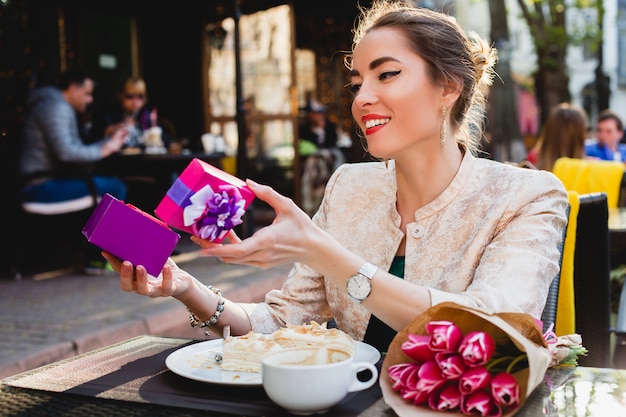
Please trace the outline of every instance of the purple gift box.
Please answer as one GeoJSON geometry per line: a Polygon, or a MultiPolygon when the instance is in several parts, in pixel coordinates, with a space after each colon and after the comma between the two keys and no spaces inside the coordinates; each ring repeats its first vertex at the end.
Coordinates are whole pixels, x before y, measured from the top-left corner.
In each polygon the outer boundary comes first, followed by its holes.
{"type": "Polygon", "coordinates": [[[82,232],[89,242],[123,260],[127,260],[136,265],[143,265],[150,275],[158,276],[171,253],[180,239],[180,235],[169,228],[165,223],[133,206],[115,198],[109,194],[105,194],[83,228],[82,232]]]}
{"type": "Polygon", "coordinates": [[[213,166],[195,157],[172,185],[155,210],[156,215],[170,226],[216,243],[222,242],[229,230],[243,222],[242,215],[256,197],[244,181],[213,166]]]}

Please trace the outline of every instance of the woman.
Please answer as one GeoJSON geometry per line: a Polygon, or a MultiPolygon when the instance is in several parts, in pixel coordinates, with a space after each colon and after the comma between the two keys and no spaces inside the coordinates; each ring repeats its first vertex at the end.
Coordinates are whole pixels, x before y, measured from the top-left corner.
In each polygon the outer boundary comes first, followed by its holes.
{"type": "Polygon", "coordinates": [[[194,238],[206,256],[217,256],[225,262],[251,265],[266,268],[285,263],[296,263],[282,289],[269,291],[263,304],[236,304],[222,299],[215,289],[207,288],[169,261],[163,270],[163,281],[148,280],[144,267],[119,262],[122,290],[153,296],[174,296],[188,307],[194,319],[217,331],[229,324],[233,336],[251,331],[269,333],[288,323],[302,324],[314,320],[322,324],[333,317],[340,329],[385,351],[395,333],[432,305],[446,301],[498,311],[521,311],[540,317],[551,280],[559,270],[559,245],[566,219],[567,194],[558,179],[548,172],[522,169],[475,157],[480,130],[485,90],[492,80],[495,52],[475,35],[470,41],[450,16],[380,0],[363,13],[355,36],[352,56],[348,63],[354,97],[352,113],[364,135],[370,153],[383,161],[342,165],[329,180],[322,205],[312,220],[291,201],[265,186],[247,182],[257,197],[271,205],[278,214],[273,223],[241,242],[232,232],[229,245],[217,245],[194,238]]]}
{"type": "Polygon", "coordinates": [[[556,160],[561,157],[577,158],[581,159],[585,157],[585,142],[587,130],[587,116],[585,110],[579,107],[568,103],[561,103],[552,109],[544,126],[537,144],[529,152],[527,159],[539,169],[551,171],[556,160]]]}
{"type": "MultiPolygon", "coordinates": [[[[146,131],[152,127],[160,126],[158,118],[157,109],[148,104],[147,87],[143,78],[136,76],[132,76],[125,79],[119,93],[119,100],[115,107],[105,112],[99,117],[96,118],[92,131],[96,134],[103,134],[107,136],[112,132],[122,127],[127,127],[129,132],[126,144],[127,147],[134,148],[145,146],[143,136],[146,131]]],[[[162,137],[163,145],[167,147],[171,141],[170,137],[166,133],[162,131],[162,137]]]]}

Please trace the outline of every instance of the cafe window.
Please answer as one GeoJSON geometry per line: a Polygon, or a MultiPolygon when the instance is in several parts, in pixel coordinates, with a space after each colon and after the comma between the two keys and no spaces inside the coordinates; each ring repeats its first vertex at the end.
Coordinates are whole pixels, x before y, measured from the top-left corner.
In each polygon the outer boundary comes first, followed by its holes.
{"type": "Polygon", "coordinates": [[[223,137],[227,155],[236,156],[240,139],[236,120],[238,99],[243,101],[246,118],[245,144],[249,165],[246,170],[252,178],[255,171],[259,176],[268,170],[273,172],[264,174],[284,183],[278,185],[279,190],[291,195],[293,191],[294,129],[297,119],[297,101],[294,77],[294,56],[292,30],[292,13],[290,5],[282,5],[248,15],[241,15],[239,22],[239,41],[242,92],[236,91],[235,21],[232,17],[206,26],[206,56],[205,60],[206,76],[206,131],[223,137]]]}

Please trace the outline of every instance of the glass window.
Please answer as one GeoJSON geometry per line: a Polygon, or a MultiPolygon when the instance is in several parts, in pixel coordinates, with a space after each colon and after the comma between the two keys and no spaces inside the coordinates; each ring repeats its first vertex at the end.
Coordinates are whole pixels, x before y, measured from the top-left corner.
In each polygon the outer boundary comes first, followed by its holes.
{"type": "MultiPolygon", "coordinates": [[[[218,23],[207,25],[207,121],[212,133],[223,136],[227,153],[236,154],[240,139],[236,118],[238,99],[242,101],[246,118],[246,131],[244,135],[247,157],[251,164],[246,171],[261,176],[266,171],[278,167],[283,172],[282,179],[292,178],[294,154],[294,124],[297,118],[298,97],[292,94],[295,89],[293,56],[298,56],[293,50],[291,24],[291,9],[289,5],[282,5],[249,15],[242,15],[239,21],[241,77],[242,92],[236,92],[235,21],[230,17],[218,23]]],[[[305,60],[309,68],[314,59],[309,58],[305,60]]],[[[314,75],[308,75],[307,79],[314,79],[314,75]]],[[[293,195],[292,189],[286,194],[293,195]]],[[[274,181],[282,180],[275,176],[274,181]]]]}

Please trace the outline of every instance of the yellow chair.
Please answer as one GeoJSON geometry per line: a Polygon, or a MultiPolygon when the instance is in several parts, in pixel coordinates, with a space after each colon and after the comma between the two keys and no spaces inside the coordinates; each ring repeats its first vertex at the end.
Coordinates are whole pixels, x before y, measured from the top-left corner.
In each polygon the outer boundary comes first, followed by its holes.
{"type": "Polygon", "coordinates": [[[580,194],[586,194],[599,192],[603,192],[607,194],[609,209],[616,208],[619,202],[622,178],[624,175],[624,164],[620,162],[581,159],[562,157],[555,162],[552,172],[561,180],[567,190],[571,190],[576,191],[580,194]]]}
{"type": "MultiPolygon", "coordinates": [[[[551,323],[555,323],[555,333],[559,336],[574,333],[582,335],[583,345],[590,351],[586,357],[579,358],[578,363],[583,366],[610,367],[614,363],[621,367],[626,367],[626,350],[616,349],[616,357],[612,361],[610,336],[614,333],[626,341],[626,325],[618,324],[615,328],[611,328],[610,305],[610,293],[608,215],[607,193],[592,193],[579,195],[575,192],[569,192],[570,210],[568,217],[569,221],[562,247],[561,272],[554,279],[549,291],[547,303],[541,318],[546,332],[551,323]]],[[[626,318],[626,306],[622,315],[626,318]]]]}
{"type": "Polygon", "coordinates": [[[579,210],[579,196],[577,192],[573,191],[568,191],[569,204],[568,209],[568,223],[563,233],[563,240],[559,247],[561,254],[559,274],[553,280],[550,287],[545,307],[541,317],[543,324],[543,330],[546,331],[551,328],[558,336],[575,333],[575,308],[574,285],[574,261],[577,223],[577,218],[579,210]]]}
{"type": "Polygon", "coordinates": [[[556,336],[571,334],[575,333],[575,308],[574,285],[574,261],[576,240],[577,222],[577,218],[579,211],[579,194],[575,191],[568,191],[569,205],[568,224],[564,244],[561,268],[555,329],[556,336]]]}

